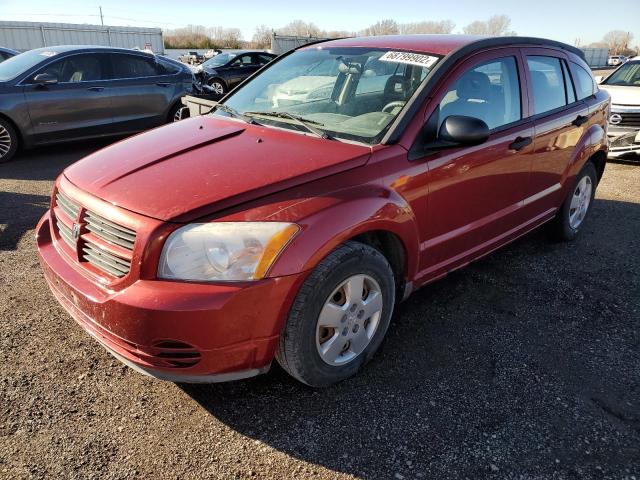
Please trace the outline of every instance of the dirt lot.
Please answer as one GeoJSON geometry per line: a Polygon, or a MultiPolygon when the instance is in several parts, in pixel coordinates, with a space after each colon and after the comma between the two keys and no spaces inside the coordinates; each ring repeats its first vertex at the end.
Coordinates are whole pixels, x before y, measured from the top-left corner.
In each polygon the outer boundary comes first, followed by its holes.
{"type": "Polygon", "coordinates": [[[366,370],[356,379],[319,392],[299,385],[275,366],[268,375],[242,382],[196,387],[171,384],[144,377],[119,364],[76,325],[52,298],[39,271],[32,229],[47,206],[53,179],[67,165],[98,146],[75,145],[68,147],[37,151],[0,168],[0,477],[5,478],[390,478],[595,478],[640,479],[640,165],[609,164],[581,239],[572,244],[552,244],[541,230],[415,294],[397,312],[385,345],[366,370]]]}

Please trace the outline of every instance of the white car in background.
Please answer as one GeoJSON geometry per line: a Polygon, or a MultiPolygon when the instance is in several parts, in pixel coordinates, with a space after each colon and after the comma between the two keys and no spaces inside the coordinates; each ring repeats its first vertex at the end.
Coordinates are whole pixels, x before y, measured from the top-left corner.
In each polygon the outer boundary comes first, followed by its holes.
{"type": "Polygon", "coordinates": [[[607,63],[610,66],[617,66],[622,64],[626,62],[628,59],[626,56],[620,55],[609,56],[607,63]]]}
{"type": "Polygon", "coordinates": [[[640,152],[640,56],[630,59],[605,78],[596,77],[601,89],[605,90],[611,95],[611,110],[609,120],[608,134],[610,138],[610,158],[638,158],[640,152]]]}

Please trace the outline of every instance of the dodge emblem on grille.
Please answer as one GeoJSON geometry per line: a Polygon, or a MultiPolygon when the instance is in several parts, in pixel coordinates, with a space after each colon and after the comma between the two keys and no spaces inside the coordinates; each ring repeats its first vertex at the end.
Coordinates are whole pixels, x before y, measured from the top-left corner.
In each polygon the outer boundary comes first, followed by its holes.
{"type": "Polygon", "coordinates": [[[73,225],[72,232],[73,239],[76,241],[78,240],[80,232],[80,226],[78,223],[74,223],[73,225]]]}

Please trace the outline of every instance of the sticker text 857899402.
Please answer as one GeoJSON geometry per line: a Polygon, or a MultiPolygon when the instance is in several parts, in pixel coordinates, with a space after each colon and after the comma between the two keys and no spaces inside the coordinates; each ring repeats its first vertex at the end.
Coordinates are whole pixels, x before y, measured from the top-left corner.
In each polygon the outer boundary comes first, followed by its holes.
{"type": "Polygon", "coordinates": [[[429,68],[434,65],[438,58],[433,56],[408,52],[400,52],[388,51],[379,58],[380,61],[410,64],[429,68]]]}

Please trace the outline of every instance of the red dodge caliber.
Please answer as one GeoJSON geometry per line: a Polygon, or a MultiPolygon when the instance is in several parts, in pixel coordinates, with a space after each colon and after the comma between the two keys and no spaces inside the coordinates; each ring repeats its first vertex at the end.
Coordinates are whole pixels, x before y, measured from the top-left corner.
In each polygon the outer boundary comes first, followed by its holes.
{"type": "Polygon", "coordinates": [[[310,386],[326,386],[354,375],[376,352],[387,331],[396,304],[416,289],[500,247],[544,223],[562,240],[574,239],[584,223],[605,166],[608,94],[598,89],[579,49],[543,39],[416,35],[341,39],[305,46],[275,60],[226,96],[211,114],[152,130],[98,151],[66,169],[56,181],[50,208],[37,226],[37,241],[43,272],[55,296],[76,321],[118,359],[137,370],[161,379],[183,382],[215,382],[249,377],[268,370],[274,358],[294,377],[310,386]]]}

